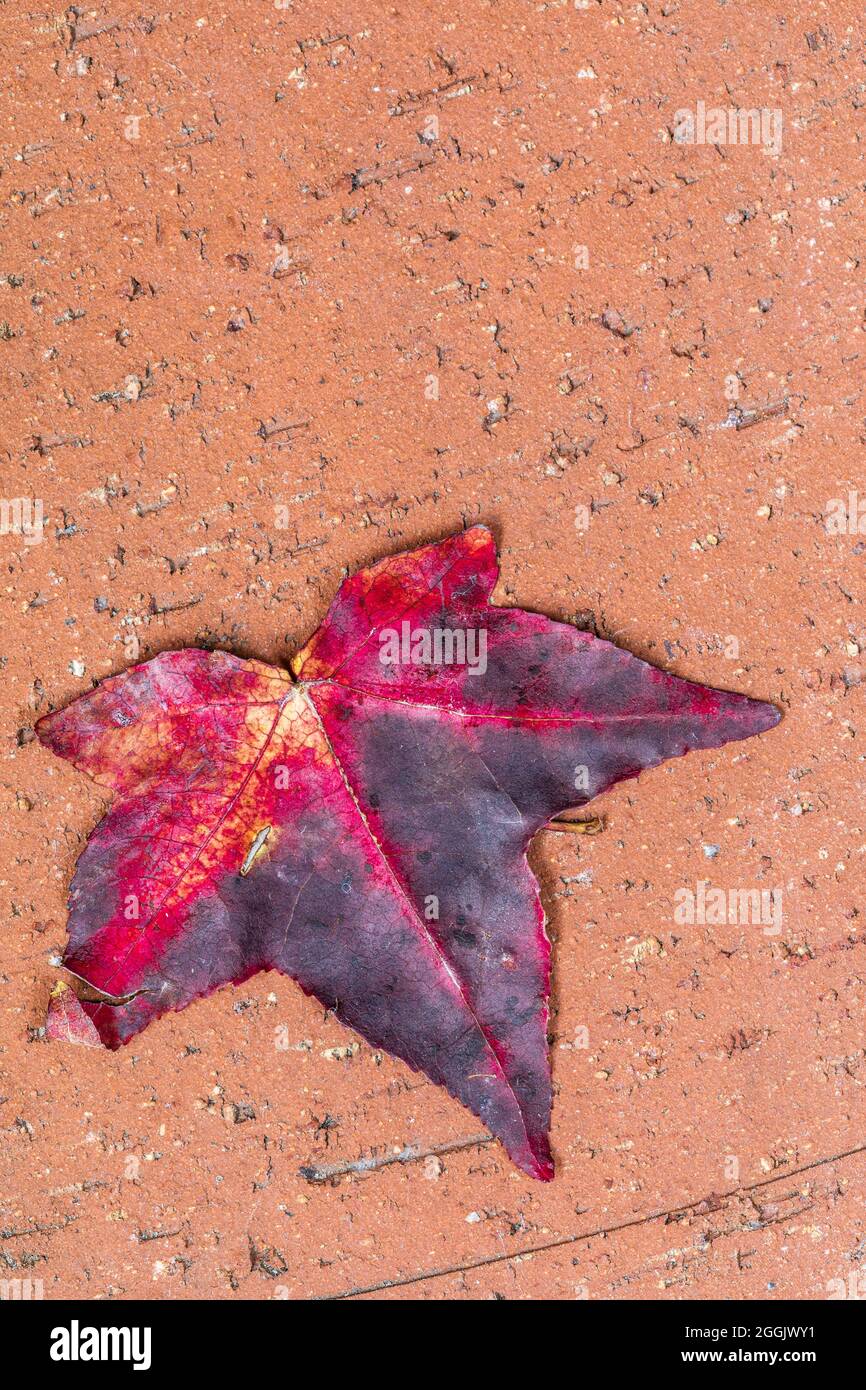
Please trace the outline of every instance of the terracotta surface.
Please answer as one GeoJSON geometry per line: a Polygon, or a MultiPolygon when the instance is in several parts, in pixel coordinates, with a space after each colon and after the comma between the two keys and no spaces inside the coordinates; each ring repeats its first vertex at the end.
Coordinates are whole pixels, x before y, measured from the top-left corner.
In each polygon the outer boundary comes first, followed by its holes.
{"type": "Polygon", "coordinates": [[[0,494],[44,502],[41,544],[3,511],[3,725],[0,1007],[0,1277],[42,1280],[45,1298],[292,1298],[344,1294],[405,1298],[821,1298],[857,1286],[866,1236],[863,674],[865,533],[826,525],[863,479],[863,8],[850,3],[440,4],[181,4],[146,17],[126,2],[66,13],[5,6],[0,171],[0,494]],[[65,893],[77,854],[106,803],[94,786],[32,741],[33,720],[108,674],[166,648],[203,644],[286,665],[319,622],[345,570],[482,519],[495,528],[503,556],[498,598],[577,622],[680,675],[777,702],[784,722],[760,739],[675,761],[595,802],[606,826],[595,838],[543,832],[533,848],[554,941],[554,1183],[526,1179],[448,1096],[358,1041],[282,976],[261,976],[158,1022],[118,1054],[46,1041],[41,1031],[65,936],[65,893]],[[677,111],[699,103],[782,112],[782,146],[687,144],[672,139],[677,111]],[[716,888],[781,892],[780,922],[677,923],[676,904],[703,879],[716,888]]]}

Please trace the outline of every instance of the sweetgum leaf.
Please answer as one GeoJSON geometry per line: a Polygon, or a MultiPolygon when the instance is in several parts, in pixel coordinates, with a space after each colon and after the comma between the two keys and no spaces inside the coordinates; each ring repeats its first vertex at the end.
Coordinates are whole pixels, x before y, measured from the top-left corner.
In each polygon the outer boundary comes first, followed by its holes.
{"type": "Polygon", "coordinates": [[[40,740],[112,792],[114,801],[78,861],[71,889],[66,967],[112,1001],[80,1003],[104,1044],[117,1048],[162,1014],[265,969],[282,970],[368,1040],[422,1071],[479,1116],[524,1171],[541,1179],[553,1176],[548,1137],[551,1098],[547,1038],[550,951],[538,889],[525,858],[530,839],[549,819],[667,758],[760,733],[779,721],[774,706],[670,676],[606,642],[533,613],[489,604],[499,569],[491,533],[478,526],[435,545],[385,560],[344,582],[323,624],[287,672],[220,652],[170,651],[113,678],[38,724],[40,740]]]}

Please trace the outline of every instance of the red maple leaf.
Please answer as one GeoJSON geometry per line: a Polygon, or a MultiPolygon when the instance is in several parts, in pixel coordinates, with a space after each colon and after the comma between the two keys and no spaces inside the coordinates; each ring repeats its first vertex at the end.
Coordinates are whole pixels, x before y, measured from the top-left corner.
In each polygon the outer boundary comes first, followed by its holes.
{"type": "Polygon", "coordinates": [[[525,857],[531,837],[553,816],[670,757],[762,732],[779,721],[774,706],[675,678],[584,632],[535,614],[488,603],[498,575],[495,543],[487,529],[476,527],[435,545],[386,560],[345,580],[323,624],[287,672],[223,653],[190,649],[162,654],[104,683],[37,725],[41,741],[111,790],[115,799],[78,860],[70,895],[67,968],[107,999],[80,1004],[106,1046],[118,1047],[163,1013],[269,968],[288,974],[363,1037],[422,1071],[479,1116],[524,1171],[541,1179],[553,1176],[548,1136],[551,1099],[547,1036],[550,951],[538,889],[525,857]]]}

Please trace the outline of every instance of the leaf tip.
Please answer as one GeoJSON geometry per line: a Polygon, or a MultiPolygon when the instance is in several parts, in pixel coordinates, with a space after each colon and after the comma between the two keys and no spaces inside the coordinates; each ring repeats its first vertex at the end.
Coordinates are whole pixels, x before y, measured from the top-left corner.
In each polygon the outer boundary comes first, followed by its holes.
{"type": "Polygon", "coordinates": [[[740,697],[747,702],[742,707],[745,728],[743,736],[747,737],[766,732],[778,725],[782,718],[782,711],[773,703],[748,697],[740,697]]]}
{"type": "Polygon", "coordinates": [[[553,1159],[548,1145],[545,1138],[544,1142],[532,1145],[531,1154],[525,1161],[517,1160],[518,1165],[531,1177],[542,1182],[549,1182],[553,1180],[555,1173],[553,1159]]]}
{"type": "Polygon", "coordinates": [[[764,731],[774,727],[780,723],[783,717],[782,709],[771,703],[763,701],[766,721],[764,731]]]}

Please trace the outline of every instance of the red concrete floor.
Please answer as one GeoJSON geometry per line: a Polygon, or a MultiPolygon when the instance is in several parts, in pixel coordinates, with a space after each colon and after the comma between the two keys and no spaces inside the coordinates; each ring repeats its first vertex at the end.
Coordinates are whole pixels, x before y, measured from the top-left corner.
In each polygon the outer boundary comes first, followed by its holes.
{"type": "Polygon", "coordinates": [[[4,7],[0,189],[2,833],[0,973],[0,1274],[42,1281],[46,1298],[301,1298],[331,1294],[394,1298],[825,1298],[858,1277],[865,1247],[864,655],[864,26],[862,5],[830,3],[521,3],[187,3],[151,14],[123,1],[68,12],[4,7]],[[532,850],[554,942],[552,1184],[527,1179],[448,1095],[353,1036],[285,977],[261,975],[160,1020],[117,1054],[47,1042],[42,1024],[65,941],[65,898],[74,863],[106,803],[101,791],[34,741],[33,722],[107,675],[167,648],[203,643],[281,665],[306,641],[348,570],[480,520],[494,527],[503,559],[498,598],[587,626],[670,672],[777,702],[786,717],[763,738],[671,762],[599,799],[606,829],[594,838],[542,832],[532,850]],[[677,894],[699,884],[781,892],[779,922],[680,925],[677,894]],[[713,107],[736,113],[723,141],[706,138],[713,107]],[[21,497],[43,503],[43,526],[14,509],[21,497]],[[404,1155],[361,1174],[351,1164],[404,1155]]]}

